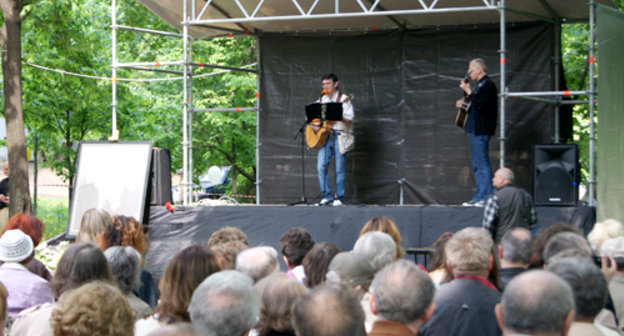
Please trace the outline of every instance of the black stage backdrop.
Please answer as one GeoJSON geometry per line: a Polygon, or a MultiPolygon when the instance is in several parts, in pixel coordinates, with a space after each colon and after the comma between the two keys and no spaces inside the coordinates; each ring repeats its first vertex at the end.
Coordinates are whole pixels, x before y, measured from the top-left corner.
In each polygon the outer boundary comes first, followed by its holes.
{"type": "MultiPolygon", "coordinates": [[[[300,141],[293,139],[304,118],[304,106],[319,98],[321,76],[331,72],[338,74],[343,92],[354,93],[356,146],[346,157],[346,202],[376,204],[398,204],[400,197],[399,180],[404,179],[404,204],[458,204],[471,198],[475,188],[467,136],[463,130],[454,125],[456,110],[453,104],[462,94],[458,86],[465,73],[469,59],[480,57],[486,60],[492,78],[499,87],[499,25],[486,25],[446,29],[318,35],[284,34],[264,34],[260,36],[260,80],[261,94],[259,126],[260,154],[259,158],[260,200],[262,204],[281,204],[299,200],[302,195],[300,141]]],[[[555,33],[552,24],[533,23],[508,26],[507,86],[511,92],[553,90],[553,44],[555,33]]],[[[506,100],[506,165],[516,171],[516,184],[530,191],[531,148],[535,143],[551,143],[554,126],[553,108],[548,104],[516,100],[506,100]]],[[[319,191],[316,169],[316,150],[305,150],[305,179],[307,200],[318,201],[319,191]]],[[[490,142],[490,156],[493,169],[499,166],[499,129],[490,142]]],[[[569,125],[570,116],[565,114],[561,124],[569,125]]],[[[568,126],[561,133],[569,133],[568,126]]],[[[335,180],[331,173],[332,187],[335,180]]]]}

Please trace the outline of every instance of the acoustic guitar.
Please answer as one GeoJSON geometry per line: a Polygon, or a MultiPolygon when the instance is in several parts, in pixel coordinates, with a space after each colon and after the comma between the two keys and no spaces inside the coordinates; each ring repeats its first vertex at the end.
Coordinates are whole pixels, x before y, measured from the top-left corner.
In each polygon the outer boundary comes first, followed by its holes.
{"type": "Polygon", "coordinates": [[[322,122],[320,118],[315,118],[307,125],[306,130],[306,142],[309,147],[319,149],[323,147],[325,143],[327,138],[331,133],[333,125],[333,121],[328,121],[322,122]]]}
{"type": "MultiPolygon", "coordinates": [[[[325,144],[327,138],[331,133],[334,121],[327,120],[323,122],[320,118],[316,118],[310,121],[306,127],[306,142],[309,147],[318,149],[322,148],[325,144]]],[[[340,103],[346,103],[350,102],[353,98],[353,94],[349,94],[345,100],[340,103]]],[[[340,101],[343,93],[339,93],[338,101],[340,101]]]]}
{"type": "MultiPolygon", "coordinates": [[[[463,100],[458,110],[455,120],[455,124],[459,127],[464,128],[468,117],[468,113],[470,106],[471,103],[469,98],[468,97],[468,96],[464,91],[463,100]]],[[[468,83],[469,82],[468,75],[464,80],[464,82],[468,83]]]]}

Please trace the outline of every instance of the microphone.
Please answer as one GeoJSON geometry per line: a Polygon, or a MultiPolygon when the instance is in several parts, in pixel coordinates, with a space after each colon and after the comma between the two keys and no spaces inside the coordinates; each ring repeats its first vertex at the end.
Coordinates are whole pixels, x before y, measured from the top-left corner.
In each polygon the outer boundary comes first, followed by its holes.
{"type": "Polygon", "coordinates": [[[468,70],[466,75],[463,81],[466,83],[469,83],[470,79],[470,75],[472,72],[472,70],[468,70]]]}
{"type": "Polygon", "coordinates": [[[320,100],[321,100],[323,96],[327,94],[329,92],[325,89],[324,88],[321,92],[319,99],[320,100]]]}

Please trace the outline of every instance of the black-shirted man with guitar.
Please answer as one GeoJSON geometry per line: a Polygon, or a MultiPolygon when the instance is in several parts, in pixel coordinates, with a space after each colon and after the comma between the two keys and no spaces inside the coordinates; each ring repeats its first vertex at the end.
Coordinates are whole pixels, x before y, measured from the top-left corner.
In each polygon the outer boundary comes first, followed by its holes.
{"type": "MultiPolygon", "coordinates": [[[[475,177],[476,189],[474,196],[469,202],[464,202],[463,206],[478,206],[483,207],[485,203],[493,191],[492,181],[492,172],[489,159],[489,138],[495,134],[497,119],[497,89],[494,83],[487,75],[487,68],[483,59],[478,58],[470,61],[469,65],[468,74],[469,78],[478,83],[473,89],[468,81],[461,81],[460,85],[470,103],[468,110],[468,116],[464,127],[469,136],[472,164],[475,177]]],[[[466,99],[462,98],[456,102],[456,107],[460,108],[466,99]]]]}

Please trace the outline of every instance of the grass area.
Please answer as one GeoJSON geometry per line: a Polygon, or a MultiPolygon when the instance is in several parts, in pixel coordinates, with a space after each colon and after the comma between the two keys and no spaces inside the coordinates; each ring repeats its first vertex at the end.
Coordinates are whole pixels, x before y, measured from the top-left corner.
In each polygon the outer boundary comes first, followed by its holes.
{"type": "Polygon", "coordinates": [[[37,201],[37,217],[44,223],[45,227],[44,235],[41,241],[45,241],[66,231],[68,223],[69,211],[69,203],[68,199],[64,198],[40,197],[37,201]]]}

